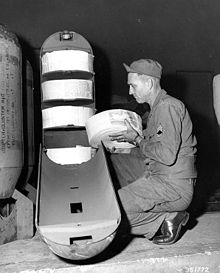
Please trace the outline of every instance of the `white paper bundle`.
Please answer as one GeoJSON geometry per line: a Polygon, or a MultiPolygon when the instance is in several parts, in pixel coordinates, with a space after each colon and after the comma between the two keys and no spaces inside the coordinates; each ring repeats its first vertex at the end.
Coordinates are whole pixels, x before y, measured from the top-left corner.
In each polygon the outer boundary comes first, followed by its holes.
{"type": "Polygon", "coordinates": [[[93,84],[91,80],[75,79],[64,79],[62,80],[56,80],[46,81],[42,83],[42,89],[43,101],[54,100],[64,100],[85,99],[93,99],[93,84]]]}
{"type": "Polygon", "coordinates": [[[213,82],[213,104],[218,123],[220,126],[220,76],[219,74],[215,76],[214,75],[213,82]]]}
{"type": "Polygon", "coordinates": [[[93,62],[94,56],[84,51],[76,50],[59,50],[61,51],[56,51],[45,53],[42,57],[41,62],[42,60],[42,74],[55,71],[66,71],[71,70],[69,71],[75,70],[84,71],[93,73],[93,62]]]}
{"type": "Polygon", "coordinates": [[[77,126],[85,126],[86,121],[93,115],[94,115],[95,111],[94,109],[89,107],[69,106],[55,106],[57,107],[53,107],[42,110],[43,128],[43,129],[56,127],[77,126]]]}
{"type": "Polygon", "coordinates": [[[86,147],[78,145],[76,147],[66,148],[57,148],[47,149],[47,156],[54,162],[58,164],[65,165],[76,164],[80,164],[87,161],[91,159],[91,147],[86,147]]]}
{"type": "Polygon", "coordinates": [[[128,129],[124,121],[126,118],[131,124],[136,131],[142,136],[142,121],[140,116],[134,112],[126,110],[120,109],[114,109],[105,111],[104,111],[93,116],[88,119],[86,123],[86,129],[90,145],[97,148],[102,141],[106,147],[111,148],[113,147],[118,148],[131,148],[135,146],[132,144],[127,142],[123,142],[111,141],[109,135],[128,129]]]}

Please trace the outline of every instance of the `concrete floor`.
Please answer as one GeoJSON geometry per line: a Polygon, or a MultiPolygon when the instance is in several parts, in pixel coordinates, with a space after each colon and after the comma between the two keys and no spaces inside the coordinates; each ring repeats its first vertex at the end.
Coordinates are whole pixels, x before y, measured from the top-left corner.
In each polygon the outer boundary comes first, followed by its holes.
{"type": "Polygon", "coordinates": [[[0,246],[0,272],[3,273],[29,273],[67,273],[84,272],[95,273],[100,272],[113,273],[145,273],[156,272],[171,273],[175,272],[186,273],[199,273],[220,272],[220,212],[214,212],[205,214],[194,220],[190,219],[187,229],[178,242],[169,246],[158,246],[143,238],[135,238],[128,242],[122,241],[117,241],[111,248],[98,258],[90,261],[86,261],[79,263],[64,260],[53,254],[37,235],[33,239],[16,241],[0,246]]]}

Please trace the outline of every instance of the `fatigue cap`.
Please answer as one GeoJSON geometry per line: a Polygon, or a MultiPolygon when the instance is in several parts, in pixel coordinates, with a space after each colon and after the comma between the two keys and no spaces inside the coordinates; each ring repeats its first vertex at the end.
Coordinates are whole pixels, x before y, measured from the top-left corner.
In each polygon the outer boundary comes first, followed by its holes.
{"type": "Polygon", "coordinates": [[[141,59],[131,63],[131,65],[129,66],[124,63],[123,64],[125,68],[128,73],[137,73],[146,75],[158,78],[161,78],[162,71],[162,67],[157,61],[150,59],[141,59]]]}

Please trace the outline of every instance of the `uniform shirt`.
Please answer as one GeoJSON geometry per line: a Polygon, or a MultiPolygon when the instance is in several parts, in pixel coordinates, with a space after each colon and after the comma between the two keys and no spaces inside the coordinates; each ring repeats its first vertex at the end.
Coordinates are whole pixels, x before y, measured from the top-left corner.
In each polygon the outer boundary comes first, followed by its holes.
{"type": "Polygon", "coordinates": [[[196,146],[197,142],[192,130],[193,128],[189,114],[184,104],[179,100],[167,94],[166,90],[161,90],[156,99],[148,116],[147,127],[143,132],[144,138],[140,143],[139,147],[141,152],[146,159],[148,171],[150,175],[165,175],[171,178],[197,178],[197,173],[195,165],[196,146]]]}

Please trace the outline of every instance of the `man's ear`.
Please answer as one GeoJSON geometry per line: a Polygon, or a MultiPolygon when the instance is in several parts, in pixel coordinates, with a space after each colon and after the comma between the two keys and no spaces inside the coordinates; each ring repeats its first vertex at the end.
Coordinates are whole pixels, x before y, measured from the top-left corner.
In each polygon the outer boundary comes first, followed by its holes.
{"type": "Polygon", "coordinates": [[[152,80],[150,77],[149,82],[149,89],[152,89],[154,84],[153,78],[152,80]]]}
{"type": "Polygon", "coordinates": [[[149,90],[153,88],[153,80],[150,78],[148,78],[148,80],[146,82],[147,87],[149,90]]]}

